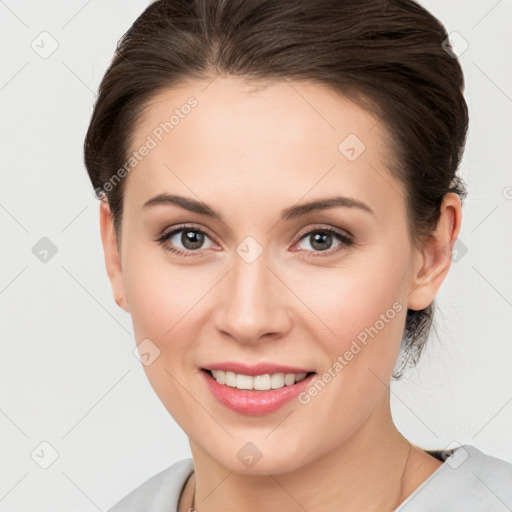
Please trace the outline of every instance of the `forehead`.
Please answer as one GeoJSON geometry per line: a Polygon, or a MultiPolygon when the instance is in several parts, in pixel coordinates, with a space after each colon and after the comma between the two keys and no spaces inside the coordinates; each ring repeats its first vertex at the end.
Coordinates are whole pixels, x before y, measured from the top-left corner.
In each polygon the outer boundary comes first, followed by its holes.
{"type": "Polygon", "coordinates": [[[194,193],[202,199],[215,198],[215,192],[246,195],[246,200],[270,199],[279,195],[283,202],[295,203],[303,196],[318,197],[336,191],[372,203],[378,208],[391,199],[395,203],[403,197],[402,185],[389,174],[388,167],[391,154],[387,129],[378,118],[329,88],[316,84],[291,82],[286,80],[270,82],[251,82],[233,78],[218,77],[212,81],[191,81],[161,92],[149,102],[133,134],[130,151],[138,152],[144,146],[150,147],[129,174],[125,193],[140,203],[152,195],[177,189],[183,192],[194,193]]]}

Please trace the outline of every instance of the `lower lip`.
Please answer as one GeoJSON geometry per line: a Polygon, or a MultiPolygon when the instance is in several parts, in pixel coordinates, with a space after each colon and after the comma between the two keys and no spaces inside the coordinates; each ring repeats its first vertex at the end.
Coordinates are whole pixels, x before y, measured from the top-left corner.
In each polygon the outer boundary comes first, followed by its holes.
{"type": "Polygon", "coordinates": [[[293,399],[299,394],[306,389],[316,374],[312,374],[300,381],[290,386],[285,386],[282,388],[264,391],[254,390],[243,390],[218,383],[208,372],[202,370],[201,372],[210,391],[219,402],[230,409],[238,413],[254,416],[258,416],[270,413],[276,411],[293,399]]]}

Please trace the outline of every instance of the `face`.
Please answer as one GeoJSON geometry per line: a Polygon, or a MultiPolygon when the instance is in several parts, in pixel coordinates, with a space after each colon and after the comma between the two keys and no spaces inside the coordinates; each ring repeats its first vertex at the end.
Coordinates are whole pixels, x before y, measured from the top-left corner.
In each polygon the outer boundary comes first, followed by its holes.
{"type": "MultiPolygon", "coordinates": [[[[408,307],[419,309],[428,305],[434,293],[417,286],[416,278],[423,261],[409,240],[404,186],[387,171],[388,149],[384,124],[347,99],[319,85],[276,82],[262,86],[219,77],[211,83],[193,81],[155,97],[135,131],[131,148],[151,147],[126,176],[119,270],[115,268],[113,248],[107,255],[110,276],[119,303],[131,313],[137,344],[143,343],[147,376],[159,398],[188,436],[192,444],[217,463],[239,473],[279,473],[299,468],[348,441],[371,418],[378,418],[397,357],[408,307]],[[260,364],[279,365],[316,374],[280,389],[279,377],[259,378],[262,387],[275,384],[276,390],[240,390],[215,382],[203,369],[220,368],[224,362],[250,366],[260,364]],[[193,211],[163,198],[166,194],[207,205],[206,211],[193,211]],[[298,208],[304,204],[334,199],[328,208],[298,208]],[[252,467],[243,462],[245,452],[262,458],[252,467]],[[171,128],[164,124],[176,112],[171,128]]],[[[255,369],[256,374],[288,373],[277,367],[255,369]]],[[[248,381],[242,376],[237,383],[243,387],[248,381]]]]}

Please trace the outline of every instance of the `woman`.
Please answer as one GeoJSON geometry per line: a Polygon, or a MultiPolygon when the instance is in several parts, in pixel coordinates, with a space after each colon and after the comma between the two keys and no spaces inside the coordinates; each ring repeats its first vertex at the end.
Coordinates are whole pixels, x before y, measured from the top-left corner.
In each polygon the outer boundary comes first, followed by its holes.
{"type": "Polygon", "coordinates": [[[413,1],[277,0],[160,0],[150,5],[124,36],[102,81],[85,143],[85,163],[100,202],[101,233],[107,270],[117,304],[131,314],[140,358],[153,389],[188,437],[192,455],[146,481],[110,511],[355,511],[510,510],[512,506],[512,465],[467,446],[431,452],[409,442],[394,425],[390,411],[389,382],[420,357],[432,320],[434,299],[450,268],[452,251],[461,226],[461,205],[466,193],[457,172],[465,142],[468,120],[462,69],[446,41],[448,37],[442,23],[413,1]]]}

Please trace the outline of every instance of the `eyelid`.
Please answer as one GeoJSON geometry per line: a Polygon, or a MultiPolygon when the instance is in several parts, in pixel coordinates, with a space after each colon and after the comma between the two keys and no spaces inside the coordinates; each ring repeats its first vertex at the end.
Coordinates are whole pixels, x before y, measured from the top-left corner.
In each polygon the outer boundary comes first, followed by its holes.
{"type": "Polygon", "coordinates": [[[207,229],[204,228],[192,223],[186,223],[180,224],[165,229],[161,234],[158,239],[163,239],[170,236],[170,235],[188,228],[194,231],[200,232],[210,237],[213,241],[215,237],[212,236],[207,229]]]}
{"type": "Polygon", "coordinates": [[[354,237],[349,231],[340,229],[341,228],[336,228],[332,226],[328,226],[317,224],[318,225],[309,226],[302,231],[298,236],[297,234],[296,240],[294,244],[301,240],[304,236],[309,234],[312,232],[327,232],[336,234],[348,240],[352,243],[354,243],[354,237]]]}

